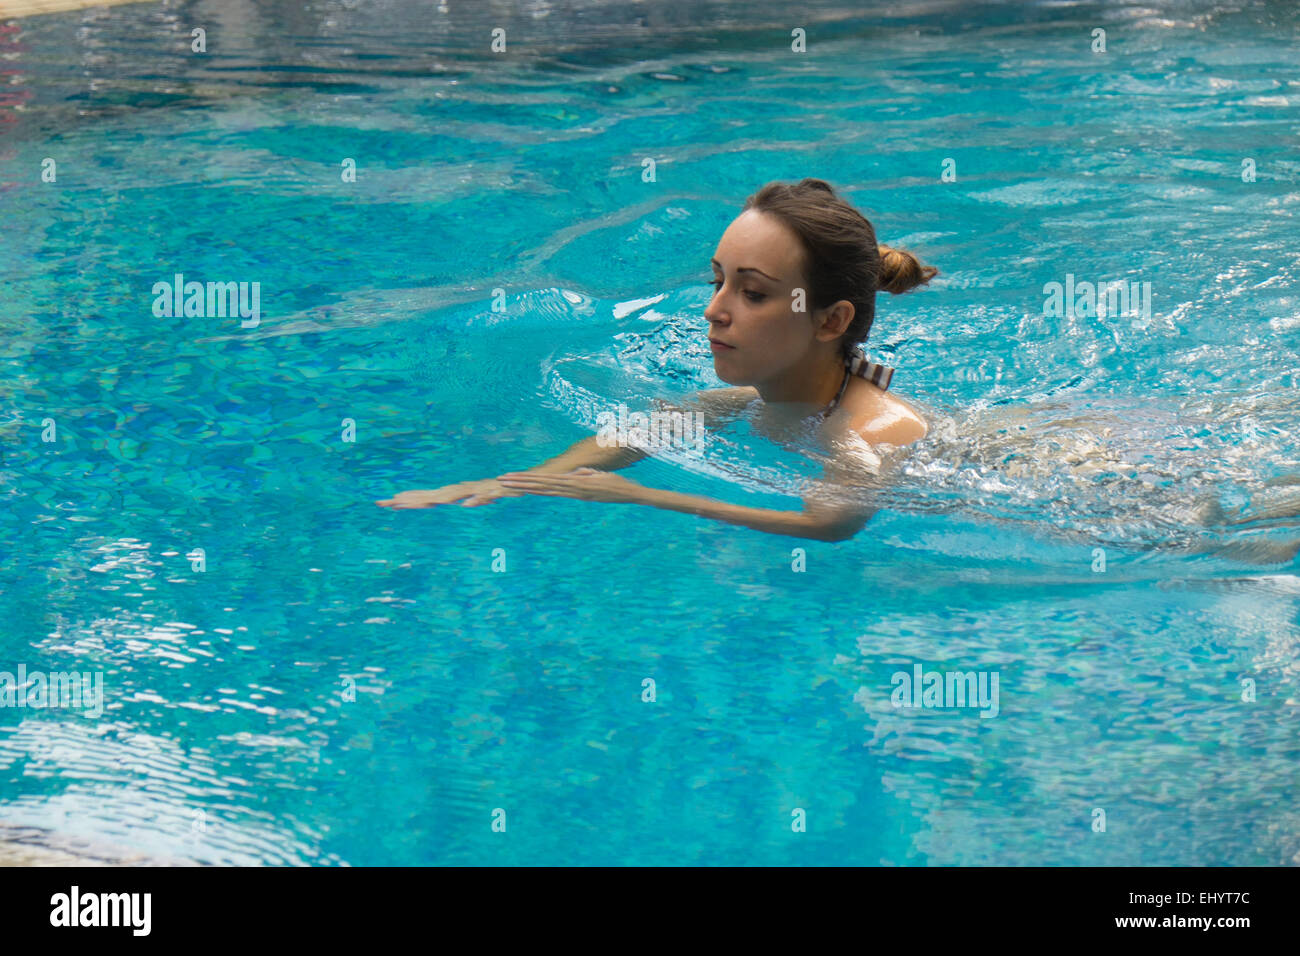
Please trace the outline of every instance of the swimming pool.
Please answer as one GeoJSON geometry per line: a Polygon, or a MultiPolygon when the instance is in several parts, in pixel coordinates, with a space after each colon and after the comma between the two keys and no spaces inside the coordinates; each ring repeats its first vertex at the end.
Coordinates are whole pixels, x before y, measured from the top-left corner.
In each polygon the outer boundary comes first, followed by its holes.
{"type": "MultiPolygon", "coordinates": [[[[531,7],[511,17],[409,4],[333,4],[163,7],[149,3],[10,21],[0,38],[11,83],[0,109],[3,610],[0,668],[102,673],[103,712],[0,707],[0,830],[8,841],[117,858],[280,864],[1296,864],[1300,846],[1295,800],[1300,578],[1286,553],[1297,532],[1294,499],[1300,209],[1294,7],[1176,3],[1163,13],[1120,3],[848,6],[817,3],[793,26],[781,4],[531,7]],[[593,408],[715,384],[704,332],[708,256],[745,197],[765,181],[827,177],[871,217],[882,241],[914,248],[942,270],[929,290],[881,299],[868,350],[897,367],[893,389],[931,414],[932,426],[865,533],[835,544],[778,537],[651,509],[524,497],[481,508],[388,512],[374,499],[533,465],[590,433],[593,408]],[[198,280],[260,283],[260,320],[155,314],[153,287],[179,273],[198,280]],[[896,692],[919,668],[997,677],[997,715],[967,707],[898,707],[896,692]],[[1151,282],[1150,317],[1049,315],[1046,284],[1151,282]],[[205,54],[190,51],[190,21],[208,23],[205,54]],[[807,28],[808,53],[789,51],[794,26],[807,28]],[[494,26],[507,30],[506,54],[488,49],[494,26]]],[[[697,457],[644,462],[627,473],[639,481],[756,505],[788,508],[806,466],[739,432],[697,457]]]]}

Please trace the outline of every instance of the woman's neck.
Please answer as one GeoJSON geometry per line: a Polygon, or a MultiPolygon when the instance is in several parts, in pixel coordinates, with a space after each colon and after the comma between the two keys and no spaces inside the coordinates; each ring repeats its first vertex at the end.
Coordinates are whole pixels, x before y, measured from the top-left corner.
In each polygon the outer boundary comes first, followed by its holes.
{"type": "Polygon", "coordinates": [[[794,406],[807,406],[815,410],[823,408],[838,395],[844,378],[845,370],[843,359],[834,352],[813,357],[809,362],[785,370],[778,376],[763,382],[753,383],[764,403],[768,405],[788,405],[794,411],[803,410],[794,406]]]}

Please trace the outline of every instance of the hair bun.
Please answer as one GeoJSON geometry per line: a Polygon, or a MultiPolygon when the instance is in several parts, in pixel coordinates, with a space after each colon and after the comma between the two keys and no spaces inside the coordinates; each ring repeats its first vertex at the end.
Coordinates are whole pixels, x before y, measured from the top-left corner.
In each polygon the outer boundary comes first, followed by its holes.
{"type": "Polygon", "coordinates": [[[879,245],[878,250],[882,260],[882,266],[877,285],[878,291],[885,291],[894,294],[900,294],[927,283],[938,273],[937,268],[923,264],[911,253],[905,250],[879,245]]]}
{"type": "Polygon", "coordinates": [[[798,188],[803,189],[814,189],[822,191],[833,196],[835,195],[834,189],[827,181],[816,178],[804,178],[798,184],[798,188]]]}

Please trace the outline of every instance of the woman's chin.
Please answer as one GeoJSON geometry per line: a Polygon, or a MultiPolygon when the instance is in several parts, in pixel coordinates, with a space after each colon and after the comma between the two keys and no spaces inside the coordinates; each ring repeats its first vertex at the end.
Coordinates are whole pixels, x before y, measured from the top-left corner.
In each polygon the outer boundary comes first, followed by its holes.
{"type": "Polygon", "coordinates": [[[744,374],[736,369],[720,355],[714,355],[714,371],[716,376],[725,383],[732,386],[739,386],[749,384],[745,379],[744,374]]]}
{"type": "Polygon", "coordinates": [[[720,364],[715,359],[714,366],[715,375],[724,383],[731,386],[735,386],[743,384],[737,380],[736,374],[719,367],[720,364]]]}

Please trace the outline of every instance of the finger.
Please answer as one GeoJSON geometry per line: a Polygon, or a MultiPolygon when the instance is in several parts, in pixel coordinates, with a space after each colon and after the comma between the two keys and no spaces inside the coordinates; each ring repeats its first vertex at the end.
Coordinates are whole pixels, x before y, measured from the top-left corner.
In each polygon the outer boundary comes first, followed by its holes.
{"type": "Polygon", "coordinates": [[[422,502],[421,506],[428,504],[443,504],[452,502],[468,496],[473,493],[462,489],[435,489],[433,490],[415,490],[404,492],[396,496],[396,500],[422,502]]]}
{"type": "Polygon", "coordinates": [[[564,483],[562,479],[531,476],[524,478],[505,478],[497,479],[505,486],[511,488],[518,488],[549,487],[564,483]]]}
{"type": "Polygon", "coordinates": [[[516,487],[515,490],[518,494],[539,494],[543,493],[560,494],[567,493],[569,489],[563,485],[539,484],[521,485],[516,487]]]}
{"type": "Polygon", "coordinates": [[[418,509],[436,507],[447,502],[443,500],[428,498],[414,494],[398,501],[396,507],[407,509],[418,509]]]}
{"type": "Polygon", "coordinates": [[[409,491],[396,494],[393,498],[387,500],[385,503],[395,507],[405,506],[411,499],[409,491]]]}

